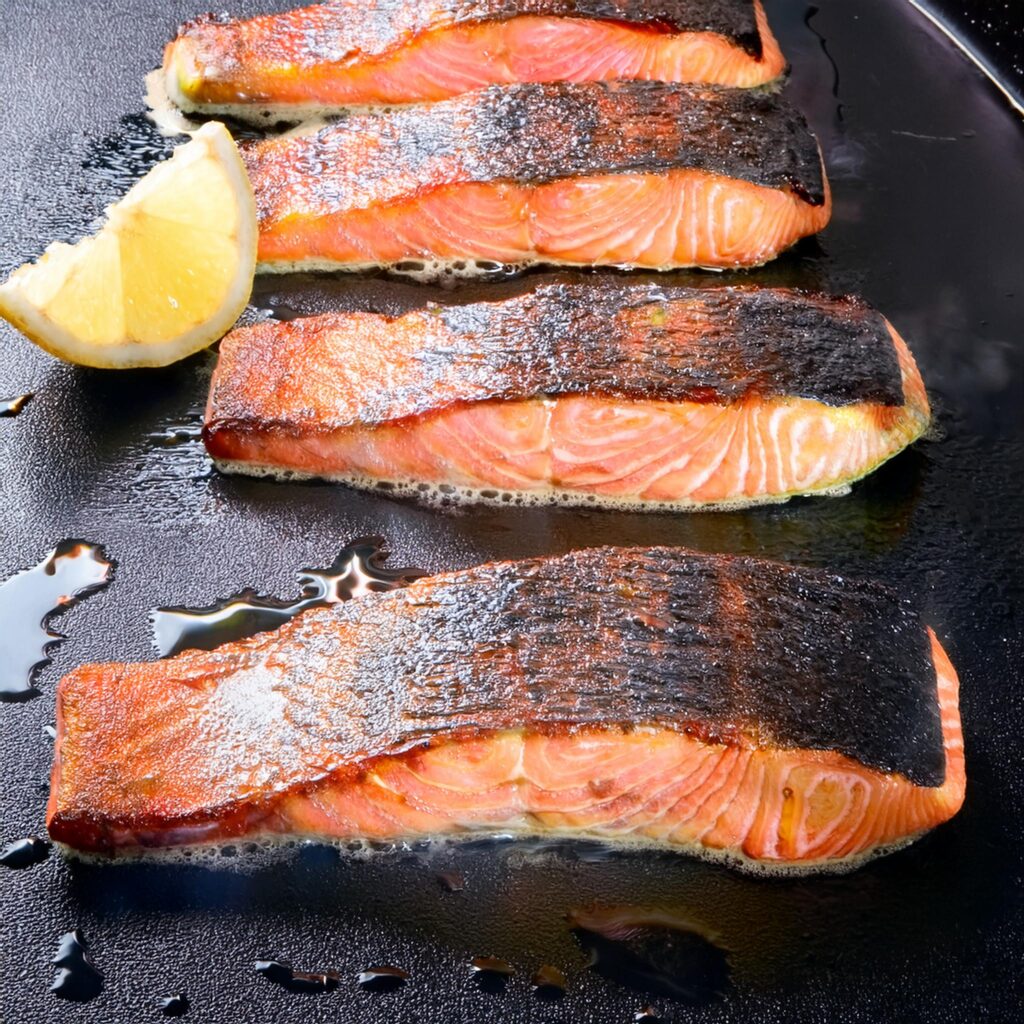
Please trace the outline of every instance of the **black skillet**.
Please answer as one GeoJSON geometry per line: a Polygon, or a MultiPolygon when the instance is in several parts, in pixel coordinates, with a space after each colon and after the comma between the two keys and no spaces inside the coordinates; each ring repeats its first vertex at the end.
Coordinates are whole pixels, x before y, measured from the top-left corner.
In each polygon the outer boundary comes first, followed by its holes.
{"type": "MultiPolygon", "coordinates": [[[[500,509],[440,513],[340,488],[223,479],[211,472],[197,443],[164,444],[158,435],[195,423],[211,361],[206,355],[162,372],[107,374],[64,367],[3,329],[2,389],[37,393],[20,417],[0,421],[1,574],[34,564],[58,541],[72,535],[103,543],[117,564],[115,582],[59,620],[68,637],[39,678],[40,699],[2,706],[0,842],[41,832],[49,766],[53,692],[60,675],[83,661],[151,657],[147,611],[161,604],[205,605],[245,584],[291,596],[296,569],[329,563],[346,539],[375,532],[388,538],[395,562],[434,570],[600,543],[674,543],[814,564],[888,580],[913,595],[961,670],[970,787],[963,813],[924,841],[843,878],[755,880],[681,856],[603,855],[590,847],[490,844],[428,855],[415,851],[358,862],[321,847],[297,852],[284,864],[251,867],[109,867],[66,864],[58,854],[28,871],[0,870],[0,1019],[6,1024],[143,1021],[160,1017],[156,999],[184,990],[194,1022],[628,1021],[649,1002],[667,1019],[711,1021],[1012,1021],[1020,1018],[1024,948],[1024,773],[1021,621],[1024,436],[1024,132],[1005,98],[922,14],[900,0],[830,0],[819,5],[773,0],[768,13],[794,68],[790,90],[823,141],[835,191],[835,219],[826,232],[756,277],[865,293],[911,341],[937,408],[937,434],[856,487],[852,495],[740,513],[663,516],[500,509]],[[592,970],[564,915],[595,904],[657,906],[712,928],[731,952],[731,977],[720,999],[692,991],[691,1002],[666,994],[697,956],[681,946],[635,951],[648,965],[626,973],[621,955],[592,970]],[[105,982],[100,996],[87,1003],[62,1002],[49,992],[58,937],[80,925],[105,982]],[[281,958],[308,970],[337,969],[341,984],[324,995],[296,994],[253,971],[259,958],[281,958]],[[401,966],[411,977],[399,991],[372,994],[357,987],[356,972],[375,965],[401,966]],[[516,972],[503,987],[476,984],[467,963],[481,954],[505,958],[516,972]],[[544,1002],[531,991],[530,976],[544,963],[569,975],[564,999],[544,1002]],[[438,871],[461,872],[464,890],[447,892],[438,871]]],[[[142,78],[179,21],[198,12],[192,0],[11,0],[0,33],[0,273],[4,274],[55,238],[72,240],[166,148],[141,119],[142,78]]],[[[259,287],[260,304],[300,310],[321,301],[392,309],[438,297],[437,289],[353,277],[328,287],[275,280],[259,287]]],[[[1018,90],[1022,21],[1017,0],[961,5],[992,13],[999,28],[973,37],[1018,90]]],[[[233,15],[268,7],[264,0],[231,0],[233,15]]]]}

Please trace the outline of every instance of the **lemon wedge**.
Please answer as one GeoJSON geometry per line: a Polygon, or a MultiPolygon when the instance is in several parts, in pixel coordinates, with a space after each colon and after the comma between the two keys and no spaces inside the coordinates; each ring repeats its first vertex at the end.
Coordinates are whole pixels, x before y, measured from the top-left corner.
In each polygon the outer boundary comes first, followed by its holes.
{"type": "Polygon", "coordinates": [[[168,159],[151,170],[109,211],[100,232],[73,245],[53,243],[36,263],[22,266],[0,287],[0,315],[48,352],[76,364],[102,368],[163,366],[184,358],[212,344],[232,327],[248,301],[254,276],[258,230],[252,189],[235,143],[224,125],[213,121],[200,129],[168,159]]]}

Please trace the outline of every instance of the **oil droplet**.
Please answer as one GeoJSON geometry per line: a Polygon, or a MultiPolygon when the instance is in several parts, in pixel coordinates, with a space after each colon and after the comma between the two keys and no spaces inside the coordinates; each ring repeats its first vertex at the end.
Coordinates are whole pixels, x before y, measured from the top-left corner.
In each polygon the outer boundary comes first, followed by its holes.
{"type": "Polygon", "coordinates": [[[162,430],[152,433],[148,436],[159,446],[172,448],[200,442],[202,434],[202,412],[189,412],[186,421],[170,424],[162,430]]]}
{"type": "Polygon", "coordinates": [[[490,956],[475,957],[471,962],[471,969],[476,972],[484,972],[500,974],[506,976],[510,976],[514,975],[515,971],[511,964],[499,958],[490,956]]]}
{"type": "Polygon", "coordinates": [[[305,314],[301,311],[290,306],[283,302],[278,302],[269,307],[267,311],[270,317],[278,321],[287,322],[302,318],[305,314]]]}
{"type": "Polygon", "coordinates": [[[642,907],[614,907],[570,913],[569,922],[583,948],[590,953],[592,968],[604,977],[628,988],[655,996],[665,996],[695,1004],[706,1004],[722,995],[728,983],[729,965],[726,952],[708,930],[676,913],[642,907]]]}
{"type": "Polygon", "coordinates": [[[567,985],[566,975],[557,967],[548,964],[542,966],[533,974],[532,983],[535,995],[540,999],[546,1001],[555,1001],[560,999],[564,996],[567,985]]]}
{"type": "Polygon", "coordinates": [[[47,841],[37,837],[28,837],[8,844],[0,853],[0,864],[6,867],[17,870],[26,869],[44,861],[49,857],[50,845],[47,841]]]}
{"type": "Polygon", "coordinates": [[[515,971],[511,964],[499,958],[491,956],[475,957],[470,964],[471,971],[478,985],[483,991],[495,994],[503,993],[510,977],[514,975],[515,971]]]}
{"type": "Polygon", "coordinates": [[[62,637],[45,628],[48,618],[102,587],[109,581],[111,565],[101,546],[78,540],[68,540],[61,543],[36,567],[17,573],[0,585],[0,701],[24,700],[39,694],[32,684],[34,672],[49,661],[48,648],[62,637]]]}
{"type": "Polygon", "coordinates": [[[438,873],[437,878],[441,886],[448,892],[459,892],[465,890],[465,878],[462,873],[455,871],[445,871],[438,873]]]}
{"type": "Polygon", "coordinates": [[[654,1007],[647,1006],[635,1011],[633,1019],[638,1024],[660,1024],[661,1019],[654,1007]]]}
{"type": "Polygon", "coordinates": [[[340,982],[340,975],[337,971],[309,972],[299,971],[280,961],[268,960],[255,961],[254,969],[272,982],[281,986],[292,992],[310,994],[329,992],[336,988],[340,982]]]}
{"type": "Polygon", "coordinates": [[[190,1007],[189,1000],[185,994],[178,994],[162,998],[158,1002],[159,1008],[163,1014],[168,1017],[181,1017],[186,1013],[190,1007]]]}
{"type": "Polygon", "coordinates": [[[391,569],[383,566],[387,553],[382,537],[358,539],[345,547],[327,570],[305,569],[298,575],[303,594],[298,600],[290,601],[258,595],[254,590],[246,589],[225,600],[203,609],[159,608],[151,616],[155,646],[163,658],[191,648],[211,650],[227,642],[276,628],[307,609],[325,606],[375,592],[384,592],[402,587],[427,574],[417,569],[391,569]]]}
{"type": "Polygon", "coordinates": [[[61,998],[83,1002],[95,998],[103,989],[103,977],[86,955],[86,942],[81,930],[77,928],[61,937],[57,952],[52,963],[59,968],[49,990],[61,998]]]}
{"type": "Polygon", "coordinates": [[[111,193],[118,194],[125,192],[143,175],[154,166],[171,155],[172,144],[158,133],[154,125],[142,114],[135,113],[122,116],[117,127],[104,135],[90,137],[88,154],[82,162],[83,169],[90,171],[90,179],[111,193]]]}
{"type": "Polygon", "coordinates": [[[0,399],[0,417],[13,417],[18,415],[33,396],[32,392],[10,399],[4,400],[0,399]]]}
{"type": "Polygon", "coordinates": [[[386,965],[367,968],[358,974],[358,983],[363,990],[373,992],[381,993],[394,991],[402,987],[411,975],[401,968],[386,965]]]}

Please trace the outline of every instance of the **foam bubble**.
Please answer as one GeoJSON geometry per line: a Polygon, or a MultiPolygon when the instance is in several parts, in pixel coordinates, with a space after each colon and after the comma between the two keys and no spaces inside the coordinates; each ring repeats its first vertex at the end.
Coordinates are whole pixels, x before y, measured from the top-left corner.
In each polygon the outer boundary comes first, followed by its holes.
{"type": "Polygon", "coordinates": [[[540,262],[569,266],[587,266],[579,263],[565,263],[546,259],[528,258],[514,264],[468,257],[454,259],[411,258],[391,263],[368,262],[352,263],[341,263],[328,259],[311,258],[293,261],[279,261],[257,264],[257,273],[272,274],[297,273],[359,273],[383,272],[426,284],[454,284],[460,280],[503,280],[517,276],[529,267],[540,262]]]}
{"type": "Polygon", "coordinates": [[[852,492],[851,483],[834,484],[815,490],[711,502],[704,502],[687,498],[672,501],[617,497],[550,487],[527,491],[510,491],[491,488],[478,488],[420,481],[376,479],[356,474],[316,474],[280,467],[230,460],[214,460],[215,466],[223,473],[275,480],[279,482],[301,482],[324,480],[403,499],[412,499],[426,505],[441,508],[475,505],[524,508],[557,506],[629,512],[664,512],[669,513],[711,511],[727,512],[765,505],[783,504],[795,497],[842,497],[852,492]]]}
{"type": "Polygon", "coordinates": [[[607,848],[608,856],[653,854],[686,856],[733,868],[746,874],[766,877],[789,878],[820,874],[839,875],[849,873],[870,861],[905,848],[926,833],[920,832],[841,859],[810,861],[797,863],[756,860],[738,851],[707,848],[698,842],[668,844],[640,836],[615,835],[614,841],[595,833],[543,829],[525,819],[522,827],[491,832],[483,830],[381,841],[358,838],[264,834],[227,842],[165,848],[135,847],[122,849],[111,855],[90,854],[56,843],[66,857],[94,865],[111,866],[149,864],[173,866],[198,866],[250,875],[294,860],[304,848],[334,849],[340,857],[356,863],[420,854],[427,868],[435,862],[447,863],[451,856],[470,846],[493,845],[495,855],[501,852],[508,867],[515,869],[549,858],[558,859],[572,853],[574,841],[592,849],[596,843],[607,848]],[[544,845],[530,847],[539,841],[544,845]]]}
{"type": "Polygon", "coordinates": [[[508,264],[495,261],[472,259],[448,260],[431,259],[427,260],[407,260],[384,268],[390,273],[409,278],[420,283],[431,284],[454,283],[459,280],[502,279],[516,276],[526,268],[527,264],[523,263],[508,264]]]}

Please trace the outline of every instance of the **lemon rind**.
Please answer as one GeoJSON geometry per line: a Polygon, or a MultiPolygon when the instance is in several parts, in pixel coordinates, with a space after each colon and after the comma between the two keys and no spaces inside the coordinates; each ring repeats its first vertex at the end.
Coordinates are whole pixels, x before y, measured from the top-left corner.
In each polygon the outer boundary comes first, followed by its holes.
{"type": "MultiPolygon", "coordinates": [[[[221,305],[216,312],[182,334],[167,340],[126,339],[109,343],[88,342],[49,317],[26,297],[26,286],[30,276],[47,271],[41,261],[20,267],[0,288],[0,315],[41,348],[57,357],[80,365],[104,369],[118,369],[165,366],[190,356],[214,343],[234,325],[249,300],[256,264],[257,235],[255,201],[245,167],[227,128],[221,122],[210,122],[197,131],[188,145],[180,147],[167,163],[160,165],[134,186],[108,213],[108,219],[100,231],[115,229],[119,211],[139,204],[156,191],[173,173],[169,167],[176,160],[205,158],[186,151],[195,143],[202,142],[224,170],[240,207],[235,231],[238,265],[221,305]]],[[[44,257],[55,250],[51,245],[44,257]]],[[[56,251],[66,247],[56,243],[56,251]]]]}

